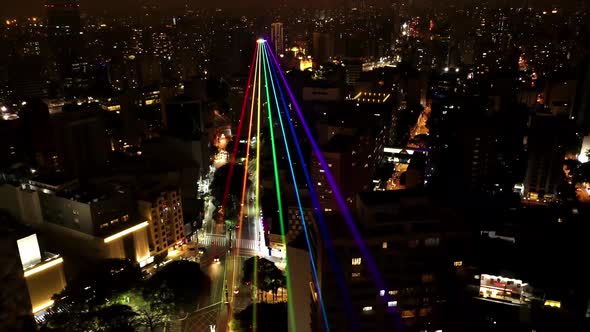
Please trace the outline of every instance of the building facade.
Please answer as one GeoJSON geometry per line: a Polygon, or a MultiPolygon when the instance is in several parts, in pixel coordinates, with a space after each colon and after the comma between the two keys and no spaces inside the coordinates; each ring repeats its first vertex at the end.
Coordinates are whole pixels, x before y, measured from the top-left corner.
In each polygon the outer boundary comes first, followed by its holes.
{"type": "MultiPolygon", "coordinates": [[[[461,226],[461,219],[454,210],[445,207],[426,193],[416,190],[400,190],[396,191],[360,193],[356,200],[356,214],[361,235],[372,259],[364,255],[339,216],[328,216],[326,223],[330,231],[332,249],[328,252],[324,238],[317,236],[313,238],[319,241],[316,258],[321,289],[330,328],[339,331],[425,331],[446,330],[444,317],[446,298],[449,291],[446,281],[453,277],[458,262],[462,260],[460,243],[465,236],[461,226]]],[[[315,299],[312,303],[312,323],[314,331],[324,331],[319,302],[315,299]]]]}
{"type": "Polygon", "coordinates": [[[282,54],[284,54],[285,50],[284,43],[284,38],[283,23],[279,22],[276,22],[271,24],[271,41],[274,47],[274,53],[278,56],[282,54]]]}
{"type": "Polygon", "coordinates": [[[146,195],[137,202],[139,215],[149,223],[149,244],[151,256],[158,256],[166,253],[172,248],[185,240],[184,223],[180,190],[176,189],[169,189],[146,195]]]}

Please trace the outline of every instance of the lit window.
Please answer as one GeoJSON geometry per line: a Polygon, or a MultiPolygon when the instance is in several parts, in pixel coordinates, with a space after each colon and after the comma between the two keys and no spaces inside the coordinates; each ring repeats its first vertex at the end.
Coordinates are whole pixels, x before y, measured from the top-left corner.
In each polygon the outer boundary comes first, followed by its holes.
{"type": "Polygon", "coordinates": [[[415,317],[415,314],[413,310],[405,310],[403,311],[402,312],[402,318],[411,318],[415,317]]]}
{"type": "Polygon", "coordinates": [[[355,257],[357,258],[352,258],[352,264],[353,266],[357,265],[361,265],[362,260],[361,257],[355,257]]]}
{"type": "Polygon", "coordinates": [[[388,307],[397,307],[397,301],[388,301],[388,307]]]}
{"type": "Polygon", "coordinates": [[[558,308],[562,307],[560,301],[546,300],[544,303],[545,306],[553,307],[558,308]]]}
{"type": "Polygon", "coordinates": [[[127,222],[129,219],[129,215],[125,215],[121,218],[122,222],[127,222]]]}
{"type": "Polygon", "coordinates": [[[389,295],[397,295],[398,293],[398,291],[396,290],[391,290],[387,293],[389,293],[389,295]]]}
{"type": "Polygon", "coordinates": [[[360,277],[360,273],[359,272],[355,272],[353,273],[352,274],[352,278],[356,278],[360,277]]]}
{"type": "Polygon", "coordinates": [[[385,290],[380,290],[379,294],[381,295],[379,296],[384,296],[385,294],[385,290]]]}
{"type": "Polygon", "coordinates": [[[440,239],[437,237],[433,237],[435,238],[427,238],[425,241],[425,245],[428,246],[438,246],[440,242],[440,239]]]}
{"type": "Polygon", "coordinates": [[[110,221],[110,224],[114,224],[118,222],[120,220],[116,219],[114,219],[110,221]]]}
{"type": "Polygon", "coordinates": [[[387,242],[383,242],[382,244],[382,248],[385,249],[389,248],[388,247],[388,243],[387,242]]]}
{"type": "Polygon", "coordinates": [[[320,182],[317,183],[318,186],[322,186],[322,183],[320,182]]]}
{"type": "Polygon", "coordinates": [[[362,310],[366,312],[371,311],[373,310],[372,306],[364,306],[362,310]]]}
{"type": "Polygon", "coordinates": [[[459,267],[463,265],[463,262],[461,261],[455,261],[454,264],[455,267],[459,267]]]}

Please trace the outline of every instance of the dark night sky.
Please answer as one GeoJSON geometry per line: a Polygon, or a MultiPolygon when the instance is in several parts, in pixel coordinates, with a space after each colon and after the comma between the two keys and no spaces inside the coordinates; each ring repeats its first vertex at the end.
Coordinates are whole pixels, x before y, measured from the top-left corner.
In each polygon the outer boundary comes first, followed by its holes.
{"type": "MultiPolygon", "coordinates": [[[[260,5],[272,3],[275,4],[280,1],[272,0],[218,0],[214,1],[206,0],[107,0],[81,0],[81,7],[83,12],[94,13],[99,13],[106,10],[110,12],[121,12],[125,11],[130,12],[139,7],[139,4],[147,2],[156,4],[160,7],[174,7],[178,8],[188,2],[194,9],[202,6],[228,8],[247,8],[256,5],[260,5]]],[[[0,16],[40,15],[43,13],[43,6],[44,0],[0,0],[0,16]]],[[[308,3],[321,4],[332,3],[341,0],[287,0],[287,2],[298,3],[308,3]]]]}
{"type": "MultiPolygon", "coordinates": [[[[284,0],[280,1],[274,0],[216,0],[214,1],[206,0],[103,0],[81,0],[82,11],[89,13],[100,13],[105,11],[114,12],[131,12],[138,7],[138,4],[146,2],[154,3],[161,7],[179,7],[188,2],[194,9],[202,6],[228,8],[247,8],[277,5],[283,1],[298,6],[312,5],[315,7],[323,7],[340,4],[348,0],[284,0]]],[[[43,12],[42,4],[45,0],[0,0],[0,17],[28,15],[41,15],[43,12]]],[[[528,4],[546,4],[557,3],[562,6],[566,3],[573,3],[580,0],[528,0],[528,4]]],[[[488,0],[487,3],[496,2],[500,3],[508,1],[511,5],[523,3],[527,0],[488,0]]],[[[450,3],[455,2],[467,3],[472,2],[478,2],[478,0],[443,0],[442,2],[450,3]]],[[[434,0],[414,0],[415,3],[431,4],[434,0]]],[[[374,0],[374,2],[381,3],[387,3],[392,0],[374,0]]],[[[440,4],[441,1],[435,1],[440,4]]]]}

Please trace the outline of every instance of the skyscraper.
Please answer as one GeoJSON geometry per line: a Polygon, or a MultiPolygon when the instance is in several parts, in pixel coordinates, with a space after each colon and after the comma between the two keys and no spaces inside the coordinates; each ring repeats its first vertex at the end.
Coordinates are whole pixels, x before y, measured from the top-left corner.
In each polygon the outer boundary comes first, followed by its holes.
{"type": "Polygon", "coordinates": [[[79,35],[81,29],[81,25],[79,5],[79,0],[47,0],[45,5],[48,22],[48,27],[50,36],[62,36],[67,37],[75,35],[79,35]]]}
{"type": "Polygon", "coordinates": [[[551,198],[558,193],[558,186],[562,180],[562,163],[565,153],[565,135],[574,130],[571,122],[565,117],[558,117],[546,115],[536,115],[531,118],[527,142],[528,159],[525,177],[524,187],[525,195],[530,199],[538,199],[551,198]]]}
{"type": "Polygon", "coordinates": [[[47,20],[47,26],[49,46],[56,66],[56,73],[60,80],[65,80],[66,77],[71,76],[73,63],[78,63],[80,58],[80,52],[82,45],[80,36],[82,35],[79,5],[79,0],[46,0],[45,5],[47,20]]]}
{"type": "Polygon", "coordinates": [[[279,22],[276,22],[271,24],[271,41],[274,47],[274,50],[275,54],[283,54],[284,50],[284,40],[283,23],[279,22]]]}

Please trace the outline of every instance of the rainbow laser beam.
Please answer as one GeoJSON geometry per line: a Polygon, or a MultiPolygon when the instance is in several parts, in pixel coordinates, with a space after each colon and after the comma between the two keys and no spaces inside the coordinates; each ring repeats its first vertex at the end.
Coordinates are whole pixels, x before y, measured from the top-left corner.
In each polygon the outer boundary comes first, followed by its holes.
{"type": "MultiPolygon", "coordinates": [[[[268,61],[266,48],[263,50],[265,62],[265,77],[268,83],[268,77],[270,78],[270,82],[276,107],[277,115],[280,125],[291,175],[295,192],[303,229],[309,254],[310,262],[312,269],[314,283],[318,292],[318,297],[321,309],[325,330],[330,331],[329,327],[321,290],[318,280],[317,271],[313,257],[315,257],[310,244],[309,233],[307,227],[300,196],[294,170],[290,151],[280,110],[280,107],[276,91],[277,87],[275,85],[272,73],[266,76],[266,67],[270,73],[271,71],[270,62],[268,61]]],[[[279,203],[281,227],[281,234],[283,242],[286,242],[282,214],[282,205],[280,201],[280,195],[279,191],[277,170],[276,163],[276,153],[274,148],[273,127],[270,101],[268,104],[269,114],[269,119],[271,131],[271,138],[273,141],[273,158],[275,162],[275,180],[277,184],[276,192],[279,203]]],[[[287,282],[290,283],[289,269],[287,264],[287,282]]],[[[290,312],[291,317],[295,317],[294,314],[290,312]]],[[[290,321],[295,321],[295,319],[291,319],[290,321]]]]}
{"type": "MultiPolygon", "coordinates": [[[[255,182],[255,215],[256,225],[260,228],[259,218],[260,220],[260,147],[262,143],[260,134],[261,106],[261,78],[258,82],[257,101],[257,111],[256,134],[256,156],[255,173],[256,177],[255,182]]],[[[257,289],[256,293],[258,293],[258,278],[257,274],[258,264],[258,256],[254,256],[253,283],[257,289]]],[[[257,332],[257,306],[256,299],[253,303],[253,332],[257,332]]],[[[259,233],[256,230],[256,243],[260,244],[259,233]]],[[[261,76],[261,66],[259,65],[257,70],[260,78],[261,76]]],[[[258,60],[259,64],[261,59],[260,52],[258,52],[258,60]]],[[[258,42],[258,48],[260,48],[261,42],[258,42]]]]}
{"type": "MultiPolygon", "coordinates": [[[[250,157],[250,151],[252,128],[254,109],[254,98],[251,99],[249,118],[247,141],[246,155],[244,169],[243,179],[238,220],[238,233],[236,239],[236,254],[233,261],[232,285],[236,286],[238,271],[238,258],[240,255],[244,212],[243,212],[246,195],[246,184],[248,180],[248,168],[250,157]]],[[[259,47],[256,47],[255,51],[255,55],[250,69],[251,73],[254,77],[253,90],[253,94],[255,94],[258,77],[258,68],[259,60],[258,62],[259,47]]],[[[249,95],[248,94],[249,90],[246,90],[245,101],[247,101],[249,95]]],[[[233,315],[233,311],[230,310],[230,321],[233,315]]],[[[237,151],[237,143],[233,149],[237,151]]],[[[232,298],[234,297],[232,291],[232,298]]]]}
{"type": "Polygon", "coordinates": [[[357,228],[355,225],[354,220],[347,206],[333,176],[330,171],[328,166],[306,122],[293,94],[289,87],[286,79],[280,68],[278,61],[271,50],[266,50],[271,56],[292,102],[295,110],[317,158],[324,170],[324,173],[335,196],[338,205],[342,213],[352,235],[363,256],[367,262],[368,268],[378,289],[384,289],[384,282],[380,275],[376,265],[357,228]]]}
{"type": "MultiPolygon", "coordinates": [[[[275,71],[271,71],[272,75],[276,78],[276,82],[282,103],[286,122],[289,126],[291,135],[296,149],[301,166],[311,198],[320,231],[331,267],[334,272],[338,286],[340,290],[342,299],[349,318],[352,321],[356,316],[350,301],[350,296],[348,287],[344,278],[344,273],[336,257],[336,254],[330,237],[328,228],[326,226],[320,202],[308,169],[305,160],[303,153],[301,149],[295,128],[291,119],[291,115],[287,104],[280,86],[280,82],[275,71]]],[[[281,69],[275,68],[276,72],[281,69]]]]}
{"type": "MultiPolygon", "coordinates": [[[[279,213],[279,220],[282,244],[286,247],[287,245],[286,241],[284,219],[279,177],[276,147],[275,143],[274,126],[272,118],[272,105],[270,101],[270,96],[268,87],[269,83],[267,72],[268,59],[266,57],[266,53],[263,47],[263,58],[264,66],[265,88],[266,94],[269,125],[272,150],[272,154],[274,175],[276,196],[279,213]]],[[[285,254],[285,266],[286,278],[288,294],[292,294],[291,281],[290,279],[288,259],[285,254]]],[[[288,301],[288,311],[290,317],[294,317],[294,310],[292,301],[288,301]]],[[[297,331],[295,319],[290,319],[289,321],[292,331],[297,331]]],[[[272,78],[271,83],[272,85],[272,78]]],[[[277,105],[278,107],[278,100],[277,105]]]]}

